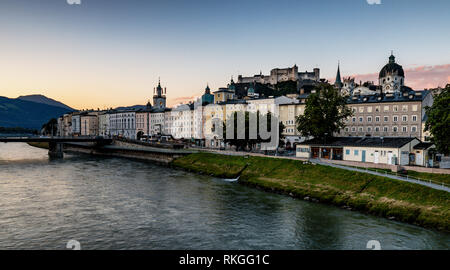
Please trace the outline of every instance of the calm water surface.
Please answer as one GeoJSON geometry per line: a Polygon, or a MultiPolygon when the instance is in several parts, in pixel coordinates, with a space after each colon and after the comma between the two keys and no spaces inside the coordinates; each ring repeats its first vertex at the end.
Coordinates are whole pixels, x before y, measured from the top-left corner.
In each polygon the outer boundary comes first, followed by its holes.
{"type": "Polygon", "coordinates": [[[68,241],[73,239],[79,241],[82,249],[365,249],[368,240],[379,240],[383,249],[449,249],[450,235],[405,224],[324,205],[305,202],[280,195],[267,193],[219,179],[197,175],[147,163],[115,158],[100,158],[67,155],[63,160],[49,160],[46,151],[23,144],[0,144],[0,249],[65,249],[68,241]]]}

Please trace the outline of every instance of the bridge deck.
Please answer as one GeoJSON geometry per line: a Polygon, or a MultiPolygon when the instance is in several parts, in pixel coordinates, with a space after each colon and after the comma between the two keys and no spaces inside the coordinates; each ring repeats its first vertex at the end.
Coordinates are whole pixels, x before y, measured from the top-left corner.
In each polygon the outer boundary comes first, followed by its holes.
{"type": "Polygon", "coordinates": [[[0,137],[0,142],[8,143],[9,142],[25,142],[23,143],[32,142],[51,142],[55,143],[76,142],[99,142],[108,143],[112,141],[111,139],[100,138],[86,137],[0,137]]]}

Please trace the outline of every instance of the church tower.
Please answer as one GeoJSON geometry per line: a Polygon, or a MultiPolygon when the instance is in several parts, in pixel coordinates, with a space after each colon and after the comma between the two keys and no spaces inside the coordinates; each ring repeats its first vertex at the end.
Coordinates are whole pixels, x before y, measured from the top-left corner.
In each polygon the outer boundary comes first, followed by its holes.
{"type": "Polygon", "coordinates": [[[155,89],[154,87],[153,106],[153,108],[156,109],[165,109],[166,107],[166,88],[162,89],[164,88],[161,87],[160,80],[158,80],[158,85],[155,89]]]}
{"type": "Polygon", "coordinates": [[[400,93],[404,85],[405,75],[404,71],[401,65],[397,64],[395,60],[395,57],[392,52],[389,58],[389,62],[383,67],[379,74],[379,83],[382,87],[383,93],[390,94],[396,93],[400,93]]]}

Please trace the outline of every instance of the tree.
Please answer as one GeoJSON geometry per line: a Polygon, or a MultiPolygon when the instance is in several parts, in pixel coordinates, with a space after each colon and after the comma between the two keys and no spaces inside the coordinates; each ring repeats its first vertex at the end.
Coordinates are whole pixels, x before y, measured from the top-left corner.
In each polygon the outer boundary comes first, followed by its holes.
{"type": "Polygon", "coordinates": [[[297,129],[303,136],[307,137],[311,136],[320,139],[325,139],[328,137],[332,137],[334,133],[338,132],[346,126],[344,120],[351,116],[352,114],[351,110],[346,105],[346,101],[347,97],[340,95],[339,91],[333,86],[327,83],[321,83],[315,87],[316,92],[310,95],[306,102],[306,106],[304,115],[298,116],[296,119],[297,129]]]}
{"type": "Polygon", "coordinates": [[[53,118],[47,123],[42,126],[43,132],[46,135],[57,135],[58,126],[57,121],[55,118],[53,118]]]}
{"type": "Polygon", "coordinates": [[[447,84],[446,86],[439,95],[435,96],[433,104],[431,107],[426,107],[426,113],[428,118],[425,124],[425,131],[430,131],[432,137],[431,140],[436,146],[436,149],[441,153],[445,155],[449,155],[450,153],[450,100],[450,84],[447,84]]]}
{"type": "MultiPolygon", "coordinates": [[[[251,116],[254,117],[255,113],[247,112],[246,110],[244,119],[245,123],[245,134],[244,138],[238,138],[238,126],[243,126],[238,124],[238,122],[243,120],[238,118],[238,112],[234,112],[234,120],[233,127],[234,133],[232,139],[227,139],[226,134],[227,124],[223,122],[223,137],[226,143],[236,147],[236,151],[237,150],[253,149],[258,143],[269,142],[271,139],[263,140],[260,135],[260,115],[259,110],[256,114],[256,126],[257,138],[250,139],[250,127],[249,120],[251,116]]],[[[273,115],[268,111],[267,118],[267,132],[271,132],[272,128],[271,123],[273,115]]],[[[279,124],[278,145],[280,145],[281,139],[281,134],[285,127],[282,123],[277,120],[279,124]]]]}
{"type": "Polygon", "coordinates": [[[141,140],[142,136],[143,138],[144,132],[143,131],[139,131],[137,134],[137,140],[141,140]]]}

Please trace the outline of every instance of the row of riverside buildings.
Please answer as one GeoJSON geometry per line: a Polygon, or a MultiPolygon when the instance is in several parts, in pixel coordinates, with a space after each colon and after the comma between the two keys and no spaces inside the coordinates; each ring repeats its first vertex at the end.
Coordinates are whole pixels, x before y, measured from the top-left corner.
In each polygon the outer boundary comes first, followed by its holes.
{"type": "Polygon", "coordinates": [[[341,78],[339,65],[335,85],[342,94],[348,96],[348,105],[354,113],[346,122],[346,127],[328,141],[320,142],[311,138],[304,138],[296,129],[296,117],[304,113],[308,96],[316,91],[314,87],[325,80],[320,78],[320,71],[317,67],[313,72],[298,72],[298,66],[282,69],[273,69],[269,75],[258,74],[251,77],[238,76],[237,83],[232,78],[228,85],[214,92],[207,86],[203,95],[194,101],[171,108],[166,107],[166,90],[159,81],[153,92],[153,105],[149,102],[144,106],[128,108],[91,111],[80,111],[61,116],[58,120],[58,132],[60,136],[98,136],[111,137],[116,136],[131,139],[136,139],[166,136],[187,140],[196,145],[211,148],[227,148],[217,130],[219,125],[236,112],[272,112],[286,128],[281,132],[287,148],[296,148],[296,157],[307,158],[319,158],[388,164],[438,167],[441,156],[436,152],[433,144],[429,142],[429,135],[424,129],[426,118],[425,108],[433,104],[433,92],[428,90],[417,91],[405,86],[405,76],[403,68],[395,62],[395,57],[391,55],[388,63],[380,70],[378,85],[373,82],[355,83],[355,78],[341,78]],[[277,95],[278,84],[292,82],[296,89],[291,94],[277,95]]]}

